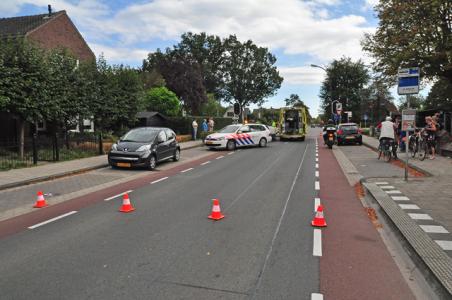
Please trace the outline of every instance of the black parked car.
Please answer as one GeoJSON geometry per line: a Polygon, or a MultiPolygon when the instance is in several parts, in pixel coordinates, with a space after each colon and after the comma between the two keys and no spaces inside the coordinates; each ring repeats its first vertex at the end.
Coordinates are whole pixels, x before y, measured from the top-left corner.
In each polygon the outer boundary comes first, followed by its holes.
{"type": "Polygon", "coordinates": [[[355,123],[342,123],[344,124],[339,124],[338,127],[336,134],[337,134],[337,141],[338,145],[349,143],[357,143],[362,146],[362,133],[357,124],[355,123]]]}
{"type": "Polygon", "coordinates": [[[170,159],[177,161],[180,159],[180,147],[176,139],[176,134],[170,128],[148,127],[139,127],[131,130],[120,139],[117,143],[113,144],[111,149],[108,154],[108,161],[111,167],[124,167],[128,168],[138,166],[142,166],[150,169],[151,170],[155,168],[158,162],[164,161],[170,159]]]}

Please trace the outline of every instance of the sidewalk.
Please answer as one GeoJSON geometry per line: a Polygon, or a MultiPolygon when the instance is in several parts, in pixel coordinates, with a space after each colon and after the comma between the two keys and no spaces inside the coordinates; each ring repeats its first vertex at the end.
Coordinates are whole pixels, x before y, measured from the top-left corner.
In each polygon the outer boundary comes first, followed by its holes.
{"type": "MultiPolygon", "coordinates": [[[[53,163],[28,168],[16,169],[0,172],[0,190],[2,190],[10,188],[53,179],[101,168],[108,166],[107,155],[103,155],[92,157],[75,160],[53,163]]],[[[192,141],[181,143],[180,142],[181,150],[185,150],[197,147],[202,146],[202,141],[198,140],[199,141],[192,141]]]]}

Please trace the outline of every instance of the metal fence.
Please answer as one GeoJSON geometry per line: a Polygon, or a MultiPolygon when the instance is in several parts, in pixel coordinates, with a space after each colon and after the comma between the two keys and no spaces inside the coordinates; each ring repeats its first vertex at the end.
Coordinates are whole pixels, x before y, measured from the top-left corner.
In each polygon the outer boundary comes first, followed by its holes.
{"type": "Polygon", "coordinates": [[[42,135],[35,134],[31,137],[25,138],[23,146],[17,141],[10,141],[6,140],[0,141],[0,170],[5,170],[13,168],[20,168],[35,165],[41,162],[52,162],[69,160],[103,154],[101,135],[92,133],[85,134],[79,133],[68,133],[66,134],[42,135]]]}

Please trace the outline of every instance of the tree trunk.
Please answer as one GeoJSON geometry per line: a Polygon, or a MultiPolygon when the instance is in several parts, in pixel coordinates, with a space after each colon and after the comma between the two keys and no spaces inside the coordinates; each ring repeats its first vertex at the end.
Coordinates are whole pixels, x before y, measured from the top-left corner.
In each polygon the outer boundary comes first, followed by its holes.
{"type": "Polygon", "coordinates": [[[18,137],[18,142],[19,142],[18,146],[18,150],[20,159],[24,159],[24,153],[25,135],[25,121],[21,118],[20,117],[17,119],[17,123],[18,133],[17,131],[18,137]]]}

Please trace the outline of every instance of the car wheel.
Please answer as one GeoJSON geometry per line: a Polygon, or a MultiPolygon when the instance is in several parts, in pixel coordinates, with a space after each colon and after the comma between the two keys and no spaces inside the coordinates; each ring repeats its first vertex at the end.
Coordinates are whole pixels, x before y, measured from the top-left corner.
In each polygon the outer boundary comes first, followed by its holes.
{"type": "Polygon", "coordinates": [[[179,161],[180,159],[180,149],[177,148],[174,153],[173,157],[173,161],[179,161]]]}
{"type": "Polygon", "coordinates": [[[266,147],[267,145],[267,140],[265,138],[261,138],[259,142],[259,147],[266,147]]]}
{"type": "Polygon", "coordinates": [[[228,140],[227,144],[226,145],[226,149],[229,151],[234,151],[236,146],[235,141],[233,140],[228,140]]]}
{"type": "Polygon", "coordinates": [[[157,162],[156,157],[155,155],[151,155],[151,156],[149,160],[149,167],[148,165],[149,170],[154,170],[156,167],[157,162]]]}

